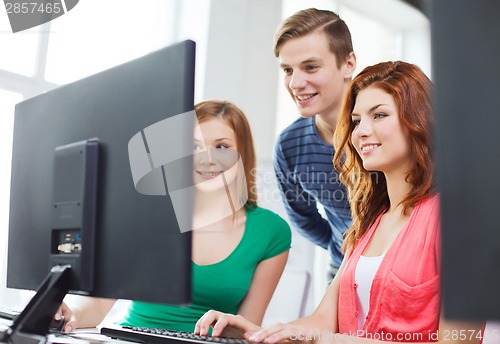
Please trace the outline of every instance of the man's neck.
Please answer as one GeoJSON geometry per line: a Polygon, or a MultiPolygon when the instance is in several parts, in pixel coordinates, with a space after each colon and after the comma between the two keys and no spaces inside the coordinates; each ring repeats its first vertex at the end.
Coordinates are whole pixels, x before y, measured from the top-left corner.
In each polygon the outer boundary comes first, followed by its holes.
{"type": "Polygon", "coordinates": [[[336,116],[330,116],[326,118],[320,114],[315,116],[315,124],[319,135],[322,140],[326,143],[333,145],[333,135],[335,128],[337,120],[336,116]]]}

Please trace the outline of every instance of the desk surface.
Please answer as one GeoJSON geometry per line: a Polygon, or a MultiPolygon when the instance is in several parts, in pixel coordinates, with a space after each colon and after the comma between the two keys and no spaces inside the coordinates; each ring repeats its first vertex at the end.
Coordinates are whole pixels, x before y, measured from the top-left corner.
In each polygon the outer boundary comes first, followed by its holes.
{"type": "MultiPolygon", "coordinates": [[[[47,337],[47,344],[99,344],[110,343],[114,344],[121,343],[132,343],[126,341],[114,339],[100,334],[99,328],[90,328],[86,329],[79,329],[74,332],[70,334],[49,334],[47,337]]],[[[11,325],[12,321],[5,319],[0,318],[0,332],[5,330],[11,325]]]]}
{"type": "Polygon", "coordinates": [[[100,334],[99,329],[95,328],[90,328],[88,329],[79,329],[74,332],[70,334],[50,334],[47,339],[48,339],[48,343],[57,344],[86,344],[93,343],[91,344],[113,343],[115,344],[119,342],[129,343],[127,342],[113,339],[109,337],[100,334]]]}

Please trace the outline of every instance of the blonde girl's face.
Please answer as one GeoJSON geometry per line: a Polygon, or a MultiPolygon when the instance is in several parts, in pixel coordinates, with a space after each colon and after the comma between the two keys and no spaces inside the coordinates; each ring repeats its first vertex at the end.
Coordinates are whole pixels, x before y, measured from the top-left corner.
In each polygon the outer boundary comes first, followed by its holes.
{"type": "Polygon", "coordinates": [[[237,148],[235,133],[221,118],[212,118],[201,123],[195,127],[194,138],[194,181],[196,188],[200,191],[214,191],[226,188],[234,182],[239,171],[238,164],[240,157],[237,148]]]}

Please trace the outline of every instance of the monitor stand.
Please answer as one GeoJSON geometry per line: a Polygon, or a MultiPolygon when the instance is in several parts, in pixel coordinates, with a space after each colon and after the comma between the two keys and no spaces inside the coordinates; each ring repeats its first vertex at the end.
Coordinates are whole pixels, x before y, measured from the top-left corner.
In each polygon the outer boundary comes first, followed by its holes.
{"type": "Polygon", "coordinates": [[[69,289],[71,272],[71,268],[68,264],[64,266],[54,266],[46,278],[40,285],[33,297],[19,315],[16,317],[11,326],[0,335],[0,342],[4,343],[25,344],[45,344],[50,327],[56,313],[69,289]]]}

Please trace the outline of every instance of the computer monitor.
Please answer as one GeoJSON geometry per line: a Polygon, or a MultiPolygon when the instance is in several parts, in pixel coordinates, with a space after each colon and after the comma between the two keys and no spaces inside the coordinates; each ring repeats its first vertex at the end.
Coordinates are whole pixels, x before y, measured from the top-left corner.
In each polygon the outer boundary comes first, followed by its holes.
{"type": "Polygon", "coordinates": [[[45,335],[64,295],[68,292],[100,297],[138,300],[157,303],[182,304],[191,302],[191,235],[190,231],[192,199],[192,165],[194,116],[194,76],[195,42],[184,41],[118,66],[18,103],[15,112],[8,253],[7,288],[40,290],[13,324],[9,334],[17,339],[45,335]]]}
{"type": "Polygon", "coordinates": [[[436,133],[435,138],[437,156],[438,188],[441,195],[442,241],[442,285],[444,314],[448,319],[465,320],[500,320],[500,232],[499,228],[500,185],[498,174],[500,167],[500,142],[497,138],[500,127],[498,112],[500,101],[496,94],[500,89],[500,64],[500,48],[497,42],[500,35],[500,23],[495,15],[500,11],[500,2],[485,0],[406,0],[429,17],[431,25],[433,75],[435,94],[436,133]]]}
{"type": "Polygon", "coordinates": [[[500,2],[487,0],[443,0],[435,1],[427,0],[426,4],[430,10],[432,43],[433,77],[435,84],[435,110],[437,125],[436,137],[439,190],[441,194],[442,236],[442,283],[445,316],[452,319],[477,320],[500,320],[500,142],[499,138],[500,124],[500,98],[497,94],[500,90],[500,46],[497,41],[500,36],[500,22],[497,17],[500,12],[500,2]]]}

